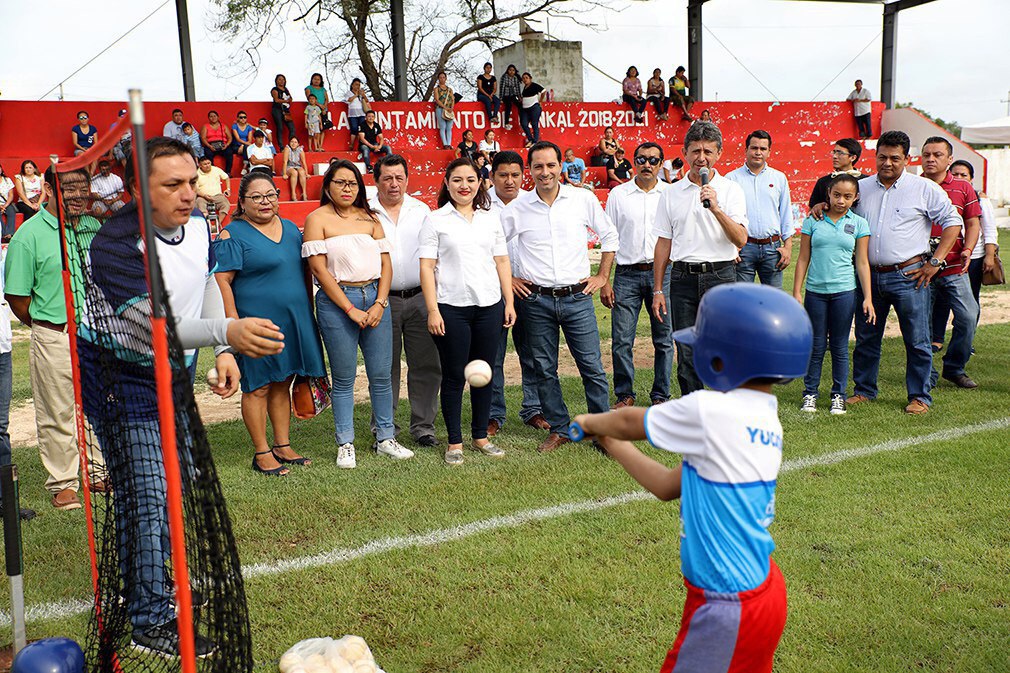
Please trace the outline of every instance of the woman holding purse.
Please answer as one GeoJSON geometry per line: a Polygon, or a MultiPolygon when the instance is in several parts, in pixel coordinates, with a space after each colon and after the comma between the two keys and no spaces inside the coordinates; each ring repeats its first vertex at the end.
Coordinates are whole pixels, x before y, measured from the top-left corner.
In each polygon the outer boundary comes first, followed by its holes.
{"type": "Polygon", "coordinates": [[[447,77],[445,71],[440,71],[437,76],[437,84],[434,91],[434,96],[436,108],[436,122],[443,149],[453,149],[452,142],[452,131],[455,119],[454,113],[455,95],[451,87],[447,86],[447,77]]]}

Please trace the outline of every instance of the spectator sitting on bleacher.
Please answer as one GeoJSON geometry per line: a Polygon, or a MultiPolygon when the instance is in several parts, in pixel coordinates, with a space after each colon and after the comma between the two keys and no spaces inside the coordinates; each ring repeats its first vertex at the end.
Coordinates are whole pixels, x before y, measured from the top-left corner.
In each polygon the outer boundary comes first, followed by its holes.
{"type": "Polygon", "coordinates": [[[706,122],[713,122],[709,109],[702,110],[702,112],[699,120],[706,122]]]}
{"type": "Polygon", "coordinates": [[[656,111],[657,120],[665,120],[669,118],[668,111],[670,104],[670,99],[665,95],[666,85],[662,77],[661,69],[657,68],[653,72],[653,77],[648,80],[646,84],[646,101],[652,101],[656,111]]]}
{"type": "Polygon", "coordinates": [[[234,153],[231,146],[232,140],[230,129],[220,121],[219,114],[214,110],[210,110],[207,115],[208,123],[203,126],[200,135],[204,150],[204,155],[210,158],[212,163],[217,156],[224,157],[224,169],[226,173],[231,174],[234,153]]]}
{"type": "Polygon", "coordinates": [[[20,172],[14,177],[15,187],[18,197],[17,210],[27,219],[37,214],[42,206],[41,198],[43,190],[43,181],[33,160],[26,160],[21,163],[20,172]]]}
{"type": "Polygon", "coordinates": [[[204,155],[204,150],[200,136],[190,122],[183,122],[182,127],[182,135],[179,139],[190,147],[195,157],[200,160],[204,155]]]}
{"type": "Polygon", "coordinates": [[[684,66],[679,66],[676,70],[675,75],[670,79],[669,86],[669,91],[671,104],[681,108],[682,112],[682,119],[688,121],[693,121],[690,111],[695,101],[688,94],[689,81],[684,66]]]}
{"type": "Polygon", "coordinates": [[[638,76],[638,69],[634,66],[630,66],[627,71],[626,76],[622,83],[622,100],[631,107],[634,114],[634,121],[637,123],[644,121],[644,111],[647,105],[647,100],[642,96],[643,91],[641,82],[638,76]]]}
{"type": "Polygon", "coordinates": [[[564,154],[564,160],[562,164],[562,181],[576,187],[582,187],[592,190],[593,185],[585,181],[586,168],[585,163],[581,158],[575,157],[573,149],[567,148],[564,154]]]}
{"type": "Polygon", "coordinates": [[[601,139],[591,158],[591,165],[596,166],[606,166],[620,146],[614,135],[614,128],[611,126],[607,126],[601,139]]]}
{"type": "Polygon", "coordinates": [[[5,174],[1,165],[0,168],[0,205],[0,215],[3,219],[2,234],[2,243],[8,243],[15,230],[17,209],[15,205],[15,201],[17,194],[13,180],[5,174]]]}
{"type": "Polygon", "coordinates": [[[258,130],[264,134],[265,144],[271,147],[272,151],[275,147],[272,138],[272,130],[269,126],[269,121],[265,118],[261,118],[258,123],[258,130]]]}
{"type": "Polygon", "coordinates": [[[184,115],[181,109],[177,108],[172,111],[172,118],[164,126],[162,135],[179,140],[186,141],[183,137],[183,131],[184,115]]]}
{"type": "Polygon", "coordinates": [[[484,134],[484,139],[479,143],[478,150],[484,157],[489,167],[495,156],[501,150],[500,143],[496,140],[495,133],[492,129],[487,129],[484,134]]]}
{"type": "Polygon", "coordinates": [[[298,201],[296,187],[300,186],[303,200],[308,200],[307,191],[307,174],[304,148],[301,147],[297,138],[293,137],[283,151],[282,163],[284,175],[288,179],[290,187],[290,196],[292,201],[298,201]]]}
{"type": "Polygon", "coordinates": [[[455,154],[456,158],[466,157],[471,161],[475,161],[475,157],[480,153],[478,146],[473,137],[473,130],[467,129],[463,132],[461,142],[457,145],[455,154]]]}
{"type": "Polygon", "coordinates": [[[207,219],[209,210],[208,203],[214,203],[218,217],[218,222],[222,222],[230,211],[230,187],[229,176],[222,170],[213,164],[209,158],[204,157],[199,160],[196,184],[196,206],[207,219]]]}
{"type": "Polygon", "coordinates": [[[232,137],[232,145],[233,155],[241,157],[244,163],[242,173],[243,175],[249,170],[248,161],[246,158],[246,148],[253,143],[252,133],[255,129],[247,120],[247,113],[244,111],[239,111],[236,117],[236,121],[231,125],[232,137]]]}
{"type": "Polygon", "coordinates": [[[79,123],[72,128],[72,140],[74,148],[74,156],[80,155],[92,147],[98,138],[98,133],[96,128],[91,126],[89,122],[89,114],[83,110],[78,113],[77,118],[79,123]]]}
{"type": "Polygon", "coordinates": [[[368,172],[372,171],[371,154],[376,153],[382,153],[386,155],[393,154],[389,145],[385,143],[381,127],[376,120],[376,114],[372,109],[366,113],[364,122],[359,129],[358,136],[362,157],[368,172]]]}
{"type": "Polygon", "coordinates": [[[625,151],[619,147],[607,165],[607,178],[608,176],[607,188],[611,189],[630,180],[632,175],[633,167],[630,161],[625,158],[625,151]]]}
{"type": "Polygon", "coordinates": [[[262,170],[273,174],[273,164],[274,150],[272,146],[265,143],[266,137],[262,131],[257,130],[253,134],[254,144],[247,148],[247,156],[251,165],[251,170],[262,170]]]}
{"type": "Polygon", "coordinates": [[[479,153],[475,156],[474,163],[477,168],[478,176],[483,184],[485,189],[489,189],[493,186],[490,177],[491,175],[490,168],[484,155],[479,153]]]}
{"type": "Polygon", "coordinates": [[[665,160],[662,167],[661,176],[663,181],[672,184],[682,178],[682,170],[684,166],[683,160],[679,157],[665,160]]]}
{"type": "MultiPolygon", "coordinates": [[[[132,132],[127,126],[127,131],[123,132],[121,138],[111,150],[111,154],[114,160],[121,166],[125,167],[126,162],[132,151],[132,132]]],[[[128,112],[125,108],[119,111],[116,121],[110,127],[110,132],[128,112]]]]}
{"type": "Polygon", "coordinates": [[[98,169],[99,173],[91,178],[90,187],[92,202],[92,213],[97,216],[105,216],[115,212],[124,206],[124,184],[122,178],[111,171],[111,162],[107,159],[101,159],[98,163],[98,169]]]}

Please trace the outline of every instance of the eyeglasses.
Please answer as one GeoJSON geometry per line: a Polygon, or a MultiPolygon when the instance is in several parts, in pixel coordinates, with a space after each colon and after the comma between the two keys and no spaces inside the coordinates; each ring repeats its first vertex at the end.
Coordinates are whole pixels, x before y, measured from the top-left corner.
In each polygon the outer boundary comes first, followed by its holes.
{"type": "Polygon", "coordinates": [[[831,155],[834,156],[851,156],[851,153],[847,152],[848,151],[835,149],[831,151],[831,155]]]}
{"type": "Polygon", "coordinates": [[[339,180],[335,180],[330,183],[332,187],[340,191],[350,191],[357,188],[357,182],[352,180],[353,181],[339,180]]]}
{"type": "Polygon", "coordinates": [[[255,203],[260,204],[278,201],[279,193],[277,191],[263,194],[249,194],[244,197],[255,203]]]}
{"type": "Polygon", "coordinates": [[[660,164],[662,160],[658,157],[654,157],[636,156],[635,159],[635,163],[640,166],[643,166],[647,163],[652,166],[656,166],[660,164]]]}

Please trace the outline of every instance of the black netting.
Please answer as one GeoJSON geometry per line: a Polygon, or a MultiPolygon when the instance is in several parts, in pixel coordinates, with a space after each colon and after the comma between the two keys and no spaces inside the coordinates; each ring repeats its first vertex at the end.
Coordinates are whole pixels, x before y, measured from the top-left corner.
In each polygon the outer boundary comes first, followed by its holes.
{"type": "MultiPolygon", "coordinates": [[[[72,332],[82,434],[88,456],[100,449],[105,461],[104,490],[91,488],[91,516],[97,571],[95,604],[86,640],[88,671],[179,671],[177,625],[191,619],[198,654],[213,653],[197,660],[195,671],[233,673],[252,670],[251,642],[246,600],[235,541],[207,438],[192,391],[193,354],[184,353],[176,334],[170,305],[163,305],[168,345],[167,362],[156,363],[153,350],[152,305],[138,208],[126,197],[126,204],[113,212],[92,193],[96,187],[86,171],[63,166],[57,172],[66,262],[76,327],[72,332]],[[194,606],[190,615],[177,614],[166,494],[182,489],[187,565],[194,606]],[[163,431],[154,368],[169,367],[181,484],[167,481],[162,449],[163,431]]],[[[129,129],[125,125],[110,132],[110,139],[129,129]]]]}

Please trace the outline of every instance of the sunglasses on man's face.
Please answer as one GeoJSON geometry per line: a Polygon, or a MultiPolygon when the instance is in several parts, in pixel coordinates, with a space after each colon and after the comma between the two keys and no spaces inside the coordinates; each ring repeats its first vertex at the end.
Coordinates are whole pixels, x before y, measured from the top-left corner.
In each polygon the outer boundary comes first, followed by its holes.
{"type": "Polygon", "coordinates": [[[638,165],[643,166],[647,163],[652,166],[656,166],[661,163],[661,159],[658,157],[653,157],[637,156],[635,159],[635,163],[638,165]]]}

